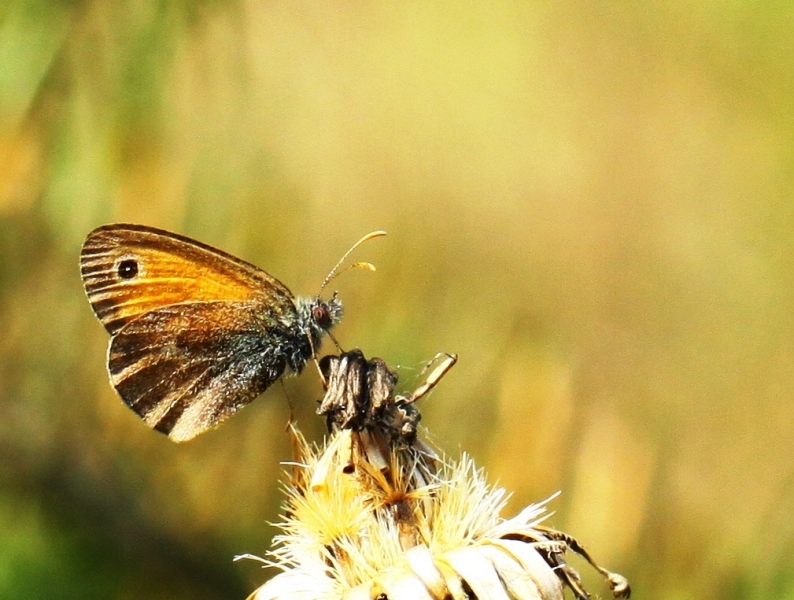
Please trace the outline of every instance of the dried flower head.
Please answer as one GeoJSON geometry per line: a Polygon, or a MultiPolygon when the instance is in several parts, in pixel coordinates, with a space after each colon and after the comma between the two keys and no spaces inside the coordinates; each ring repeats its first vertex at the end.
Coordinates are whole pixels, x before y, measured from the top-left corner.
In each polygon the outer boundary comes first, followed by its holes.
{"type": "MultiPolygon", "coordinates": [[[[454,357],[447,358],[431,373],[424,387],[407,397],[393,394],[397,376],[379,359],[368,361],[357,351],[329,359],[323,367],[329,385],[321,408],[334,432],[323,448],[311,447],[297,430],[292,429],[298,455],[287,490],[286,515],[266,563],[283,571],[257,590],[248,600],[366,600],[518,599],[527,600],[561,600],[565,583],[581,598],[587,598],[576,573],[561,560],[568,549],[588,555],[572,538],[542,526],[548,500],[528,507],[509,520],[500,516],[509,495],[504,489],[488,485],[484,474],[466,454],[456,461],[440,458],[416,436],[415,425],[419,418],[413,403],[442,376],[454,362],[454,357]]],[[[614,578],[613,594],[628,596],[628,584],[620,576],[601,570],[614,578]]]]}

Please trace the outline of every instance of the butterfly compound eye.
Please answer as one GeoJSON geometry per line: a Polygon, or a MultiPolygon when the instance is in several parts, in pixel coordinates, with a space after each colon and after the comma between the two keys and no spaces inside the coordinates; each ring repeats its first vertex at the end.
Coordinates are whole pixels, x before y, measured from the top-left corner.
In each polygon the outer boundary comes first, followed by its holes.
{"type": "Polygon", "coordinates": [[[331,317],[328,310],[324,305],[320,304],[313,307],[312,312],[312,319],[316,324],[324,329],[330,327],[331,323],[331,317]]]}
{"type": "Polygon", "coordinates": [[[124,259],[118,264],[117,271],[119,277],[126,280],[134,278],[139,272],[138,262],[133,259],[124,259]]]}

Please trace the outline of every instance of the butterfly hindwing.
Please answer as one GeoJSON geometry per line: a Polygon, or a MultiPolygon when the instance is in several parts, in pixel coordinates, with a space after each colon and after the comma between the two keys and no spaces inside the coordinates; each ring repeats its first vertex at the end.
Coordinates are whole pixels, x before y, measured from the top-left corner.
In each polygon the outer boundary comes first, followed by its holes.
{"type": "Polygon", "coordinates": [[[278,351],[283,345],[284,330],[256,315],[258,307],[250,303],[230,302],[197,302],[170,306],[148,312],[121,328],[111,340],[108,359],[108,369],[112,383],[124,401],[150,426],[169,435],[175,441],[187,440],[214,426],[254,399],[284,373],[286,366],[284,355],[278,351]]]}

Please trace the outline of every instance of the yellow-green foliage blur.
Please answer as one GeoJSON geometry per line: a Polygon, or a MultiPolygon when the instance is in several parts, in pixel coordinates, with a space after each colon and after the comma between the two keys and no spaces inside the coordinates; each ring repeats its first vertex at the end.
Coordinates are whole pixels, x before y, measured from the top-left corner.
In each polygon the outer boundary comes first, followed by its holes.
{"type": "MultiPolygon", "coordinates": [[[[324,424],[313,414],[322,389],[314,367],[274,388],[219,428],[181,446],[148,429],[121,401],[106,380],[106,334],[86,303],[77,265],[82,239],[94,226],[120,220],[162,227],[203,240],[262,266],[297,293],[313,294],[343,251],[364,233],[383,228],[390,234],[359,249],[354,258],[376,263],[378,272],[354,271],[334,281],[347,312],[335,335],[341,344],[398,365],[402,386],[416,386],[423,364],[438,351],[456,352],[461,360],[421,407],[430,440],[447,453],[470,452],[492,479],[514,492],[509,515],[562,489],[551,524],[576,536],[604,565],[628,576],[639,599],[794,599],[794,7],[788,2],[538,1],[371,3],[333,1],[187,0],[8,0],[0,5],[0,598],[241,599],[271,574],[254,563],[232,563],[235,553],[266,553],[278,515],[280,462],[289,459],[287,396],[307,437],[320,440],[324,424]]],[[[587,584],[603,598],[609,593],[595,576],[587,584]]]]}

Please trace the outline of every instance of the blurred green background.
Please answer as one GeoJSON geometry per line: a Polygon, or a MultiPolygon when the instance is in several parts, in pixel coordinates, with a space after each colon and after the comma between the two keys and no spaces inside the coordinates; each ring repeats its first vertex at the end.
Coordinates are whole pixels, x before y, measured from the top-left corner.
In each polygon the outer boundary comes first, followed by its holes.
{"type": "MultiPolygon", "coordinates": [[[[359,250],[354,258],[375,262],[378,273],[353,272],[333,282],[346,304],[346,319],[335,332],[340,342],[399,366],[403,386],[415,385],[422,365],[438,351],[457,352],[461,361],[422,406],[430,439],[448,453],[470,452],[493,480],[515,492],[507,515],[560,489],[552,524],[578,537],[604,565],[628,575],[639,599],[794,598],[794,157],[794,7],[788,2],[539,1],[367,3],[345,2],[9,0],[0,6],[0,587],[1,598],[242,598],[270,575],[254,563],[232,563],[233,554],[266,552],[279,510],[279,462],[288,458],[286,390],[307,436],[320,440],[323,424],[312,414],[322,391],[314,369],[273,389],[222,427],[182,446],[147,429],[110,389],[104,368],[107,336],[86,303],[76,262],[87,231],[104,222],[127,221],[162,227],[199,238],[262,266],[298,293],[315,293],[328,270],[355,239],[383,227],[390,235],[359,250]]],[[[609,596],[597,578],[586,577],[592,591],[609,596]]]]}

